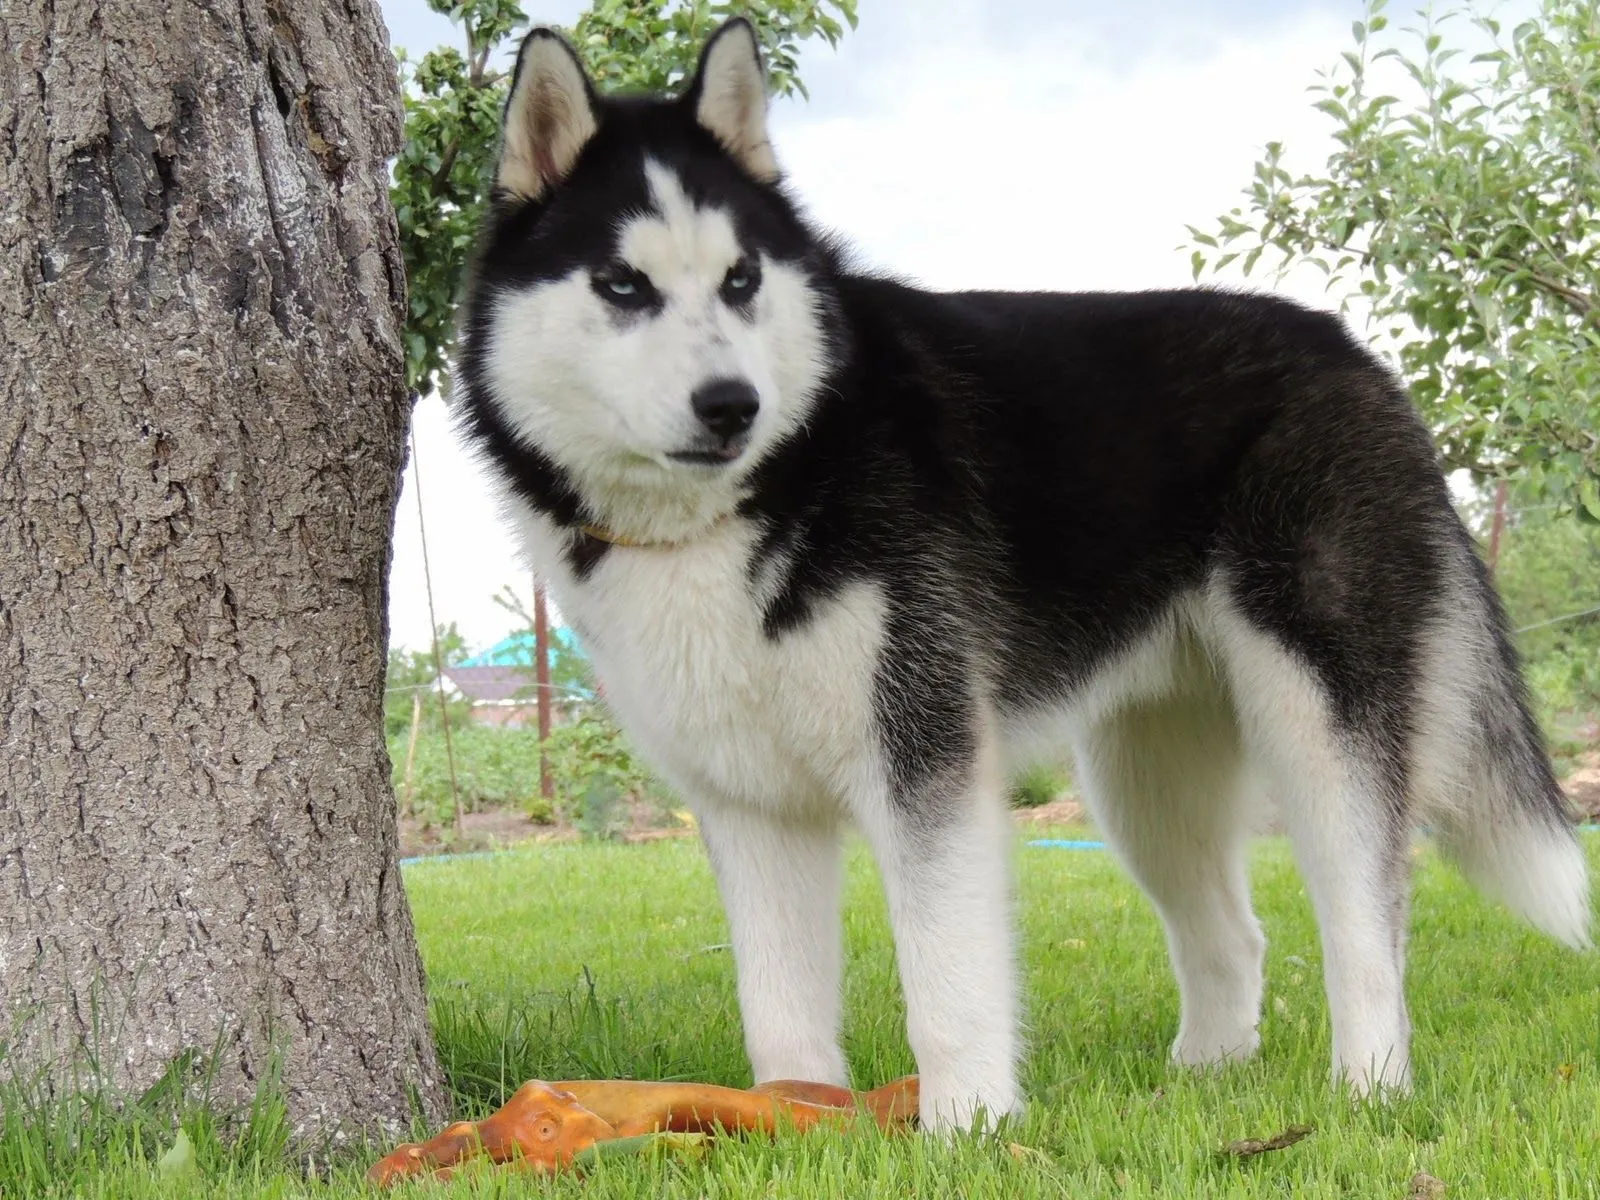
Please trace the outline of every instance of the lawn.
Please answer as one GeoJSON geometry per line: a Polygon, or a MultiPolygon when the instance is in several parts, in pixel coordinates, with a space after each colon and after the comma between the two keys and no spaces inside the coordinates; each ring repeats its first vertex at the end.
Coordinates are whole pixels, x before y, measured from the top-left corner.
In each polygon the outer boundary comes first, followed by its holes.
{"type": "MultiPolygon", "coordinates": [[[[1031,1046],[1024,1076],[1033,1107],[997,1141],[833,1132],[718,1145],[700,1161],[640,1160],[608,1165],[586,1179],[546,1180],[487,1174],[412,1190],[421,1195],[750,1196],[1405,1197],[1417,1171],[1442,1179],[1451,1197],[1600,1197],[1600,956],[1578,956],[1543,941],[1479,898],[1429,853],[1419,855],[1410,969],[1416,1094],[1386,1107],[1353,1103],[1329,1087],[1326,1016],[1311,912],[1283,844],[1265,842],[1254,859],[1257,901],[1270,941],[1263,1053],[1256,1062],[1208,1076],[1177,1071],[1164,1058],[1176,1021],[1176,999],[1156,918],[1104,853],[1021,848],[1017,863],[1031,1046]],[[1221,1153],[1235,1139],[1269,1136],[1296,1124],[1316,1131],[1290,1148],[1242,1159],[1221,1153]]],[[[563,845],[412,865],[405,874],[432,990],[440,1048],[463,1115],[481,1116],[526,1077],[627,1076],[747,1083],[723,921],[703,854],[692,840],[635,845],[563,845]]],[[[177,1181],[158,1181],[148,1158],[164,1136],[91,1111],[43,1127],[10,1105],[0,1135],[0,1196],[357,1195],[363,1163],[327,1170],[284,1165],[274,1114],[263,1112],[243,1145],[223,1150],[195,1110],[185,1120],[199,1149],[200,1170],[177,1181]]],[[[857,1082],[872,1085],[911,1070],[883,905],[869,861],[853,851],[845,928],[849,958],[846,1044],[857,1082]]],[[[1600,835],[1587,834],[1592,859],[1600,867],[1600,835]]]]}

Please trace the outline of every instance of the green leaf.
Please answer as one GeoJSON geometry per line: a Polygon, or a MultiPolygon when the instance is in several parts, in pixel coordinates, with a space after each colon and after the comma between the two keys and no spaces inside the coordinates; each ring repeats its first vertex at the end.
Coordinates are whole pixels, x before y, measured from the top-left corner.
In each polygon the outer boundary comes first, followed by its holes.
{"type": "Polygon", "coordinates": [[[1593,476],[1588,476],[1581,480],[1578,487],[1579,500],[1583,507],[1596,521],[1600,521],[1600,481],[1593,476]]]}
{"type": "Polygon", "coordinates": [[[180,1128],[172,1145],[160,1157],[155,1164],[156,1172],[161,1178],[171,1180],[185,1177],[197,1172],[197,1163],[195,1149],[186,1132],[180,1128]]]}

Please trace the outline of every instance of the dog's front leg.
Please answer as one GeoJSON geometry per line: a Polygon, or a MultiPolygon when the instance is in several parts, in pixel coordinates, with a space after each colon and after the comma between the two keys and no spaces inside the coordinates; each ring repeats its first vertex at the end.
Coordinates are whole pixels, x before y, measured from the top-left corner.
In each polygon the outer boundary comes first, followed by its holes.
{"type": "Polygon", "coordinates": [[[881,804],[869,804],[861,822],[874,847],[884,879],[907,1010],[908,1035],[921,1078],[921,1119],[925,1129],[969,1128],[982,1116],[986,1124],[1021,1108],[1016,1079],[1019,1016],[1011,928],[1009,853],[1011,834],[995,746],[981,737],[973,754],[957,766],[920,774],[913,780],[889,785],[881,804]]]}
{"type": "Polygon", "coordinates": [[[848,1072],[839,1045],[841,952],[840,849],[837,825],[834,821],[793,822],[747,809],[712,807],[696,814],[718,883],[730,928],[746,1044],[755,1080],[796,1079],[848,1085],[848,1072]]]}

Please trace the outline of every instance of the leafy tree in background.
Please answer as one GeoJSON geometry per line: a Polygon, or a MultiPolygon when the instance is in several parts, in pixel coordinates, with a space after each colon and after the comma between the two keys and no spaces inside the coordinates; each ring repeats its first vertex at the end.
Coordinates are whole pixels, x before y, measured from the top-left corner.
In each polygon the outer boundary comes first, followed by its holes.
{"type": "MultiPolygon", "coordinates": [[[[528,22],[518,0],[429,0],[429,7],[462,25],[467,50],[443,46],[424,55],[413,67],[400,51],[406,94],[405,146],[395,165],[392,195],[399,222],[411,298],[405,334],[408,383],[416,395],[427,394],[446,370],[457,298],[492,179],[509,71],[499,65],[509,57],[513,35],[528,22]]],[[[567,34],[602,89],[667,92],[681,84],[692,70],[706,35],[725,18],[740,14],[752,22],[765,49],[771,90],[778,96],[806,93],[796,71],[802,43],[818,36],[833,46],[856,21],[856,0],[596,0],[567,34]]]]}
{"type": "MultiPolygon", "coordinates": [[[[385,685],[385,735],[390,739],[404,735],[416,715],[428,732],[437,732],[443,721],[434,687],[437,676],[432,645],[420,651],[391,646],[388,651],[385,685]],[[421,711],[417,714],[413,701],[418,696],[422,698],[421,711]]],[[[441,660],[447,668],[469,657],[467,645],[455,622],[437,626],[435,636],[441,660]]],[[[471,704],[456,697],[450,701],[452,726],[459,727],[468,719],[471,704]]]]}
{"type": "Polygon", "coordinates": [[[1339,147],[1319,173],[1293,177],[1283,166],[1283,145],[1269,142],[1243,206],[1218,219],[1214,233],[1191,228],[1195,276],[1239,261],[1247,275],[1264,255],[1282,271],[1309,262],[1329,274],[1329,287],[1364,297],[1375,327],[1394,338],[1399,367],[1452,468],[1467,468],[1478,478],[1517,477],[1524,493],[1600,522],[1600,49],[1600,0],[1545,0],[1538,15],[1505,34],[1498,22],[1455,9],[1424,20],[1400,46],[1378,37],[1387,25],[1384,0],[1371,0],[1365,20],[1354,23],[1354,45],[1316,88],[1316,107],[1332,118],[1339,147]],[[1375,93],[1374,70],[1391,58],[1409,80],[1406,98],[1375,93]],[[1483,38],[1491,49],[1467,59],[1460,42],[1483,38]]]}
{"type": "Polygon", "coordinates": [[[1514,489],[1510,497],[1513,511],[1520,510],[1506,533],[1495,578],[1515,625],[1525,629],[1518,641],[1540,717],[1563,768],[1586,746],[1595,743],[1596,714],[1600,712],[1600,525],[1560,518],[1552,508],[1524,504],[1525,495],[1514,489]]]}

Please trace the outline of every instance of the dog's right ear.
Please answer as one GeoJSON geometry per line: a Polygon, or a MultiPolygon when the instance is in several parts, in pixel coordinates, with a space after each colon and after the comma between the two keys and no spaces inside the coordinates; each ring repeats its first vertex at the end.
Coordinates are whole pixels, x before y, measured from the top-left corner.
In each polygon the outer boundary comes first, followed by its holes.
{"type": "Polygon", "coordinates": [[[582,149],[598,128],[595,93],[585,70],[568,43],[552,29],[536,28],[527,35],[520,49],[504,119],[501,156],[496,177],[497,187],[517,196],[540,201],[570,173],[582,149]]]}

